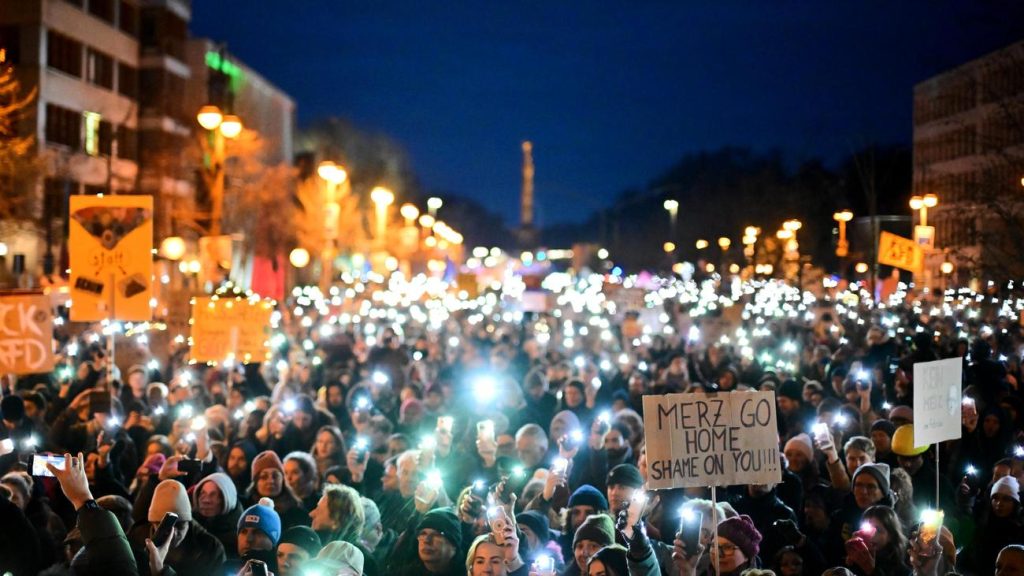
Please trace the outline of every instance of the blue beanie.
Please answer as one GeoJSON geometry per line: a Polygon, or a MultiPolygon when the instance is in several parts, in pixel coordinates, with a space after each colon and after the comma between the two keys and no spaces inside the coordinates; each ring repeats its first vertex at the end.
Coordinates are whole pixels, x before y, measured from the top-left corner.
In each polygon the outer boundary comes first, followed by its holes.
{"type": "Polygon", "coordinates": [[[268,498],[261,498],[258,504],[252,506],[245,510],[239,519],[237,530],[239,532],[246,527],[259,529],[265,533],[272,541],[276,547],[281,537],[281,521],[279,515],[274,509],[272,500],[268,498]]]}
{"type": "Polygon", "coordinates": [[[605,496],[593,486],[585,484],[579,487],[571,496],[568,503],[569,508],[577,506],[591,506],[596,511],[605,511],[609,510],[608,502],[605,496]]]}

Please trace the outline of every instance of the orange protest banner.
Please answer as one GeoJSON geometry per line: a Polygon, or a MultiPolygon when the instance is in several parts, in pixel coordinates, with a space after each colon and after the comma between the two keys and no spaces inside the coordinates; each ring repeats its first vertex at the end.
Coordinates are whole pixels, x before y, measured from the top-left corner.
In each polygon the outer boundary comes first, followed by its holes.
{"type": "Polygon", "coordinates": [[[37,295],[8,295],[0,296],[0,373],[26,374],[43,373],[51,371],[55,365],[52,348],[52,322],[51,301],[48,295],[37,295]]]}
{"type": "Polygon", "coordinates": [[[269,343],[273,305],[271,301],[257,298],[211,297],[204,296],[193,299],[191,337],[191,360],[197,362],[222,362],[230,360],[240,362],[258,362],[269,358],[269,343]]]}
{"type": "Polygon", "coordinates": [[[880,264],[892,266],[913,272],[918,273],[923,269],[924,254],[920,246],[910,239],[904,238],[888,232],[882,231],[879,239],[878,260],[880,264]]]}

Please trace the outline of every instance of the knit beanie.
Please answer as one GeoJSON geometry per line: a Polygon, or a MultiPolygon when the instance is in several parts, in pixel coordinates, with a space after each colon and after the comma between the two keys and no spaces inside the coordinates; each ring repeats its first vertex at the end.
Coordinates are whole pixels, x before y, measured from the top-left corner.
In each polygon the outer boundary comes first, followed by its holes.
{"type": "Polygon", "coordinates": [[[601,547],[613,544],[615,537],[614,526],[611,517],[605,514],[595,514],[587,517],[584,521],[578,528],[575,533],[573,541],[573,549],[580,541],[587,540],[597,543],[601,547]]]}
{"type": "Polygon", "coordinates": [[[254,505],[245,510],[238,520],[237,531],[240,531],[246,527],[259,529],[267,535],[276,547],[280,539],[281,533],[281,520],[278,514],[274,509],[274,504],[272,499],[264,497],[259,500],[259,504],[254,505]]]}
{"type": "Polygon", "coordinates": [[[228,475],[222,472],[218,472],[210,475],[201,480],[195,487],[192,494],[193,498],[193,506],[198,509],[198,500],[201,488],[206,482],[213,482],[217,486],[221,493],[224,504],[221,514],[225,514],[234,509],[237,504],[237,490],[234,483],[228,475]]]}
{"type": "Polygon", "coordinates": [[[252,460],[251,471],[252,481],[256,481],[263,470],[270,468],[279,470],[284,475],[283,464],[279,456],[273,451],[268,450],[260,453],[252,460]]]}
{"type": "Polygon", "coordinates": [[[880,419],[873,422],[871,426],[871,432],[882,431],[891,439],[895,433],[896,427],[894,423],[886,419],[880,419]]]}
{"type": "Polygon", "coordinates": [[[624,463],[616,466],[609,472],[606,484],[608,486],[619,485],[634,488],[642,488],[644,481],[638,468],[632,464],[624,463]]]}
{"type": "Polygon", "coordinates": [[[179,521],[192,521],[192,509],[185,486],[172,478],[160,482],[155,489],[148,513],[148,522],[160,522],[168,511],[178,514],[179,521]]]}
{"type": "Polygon", "coordinates": [[[998,493],[1009,496],[1019,503],[1020,501],[1020,486],[1018,480],[1012,476],[1004,476],[995,482],[992,487],[990,494],[990,497],[998,493]]]}
{"type": "Polygon", "coordinates": [[[569,509],[576,506],[591,506],[596,511],[605,511],[609,510],[608,502],[605,496],[599,491],[591,485],[585,484],[577,488],[570,497],[568,504],[569,509]]]}
{"type": "Polygon", "coordinates": [[[628,575],[630,572],[627,561],[627,549],[621,545],[613,544],[602,548],[592,556],[588,562],[588,566],[596,560],[601,562],[605,567],[604,574],[628,575]]]}
{"type": "Polygon", "coordinates": [[[739,547],[747,558],[751,559],[757,556],[762,536],[755,526],[751,518],[746,515],[735,516],[719,523],[717,532],[719,537],[724,538],[739,547]]]}
{"type": "Polygon", "coordinates": [[[348,542],[340,541],[332,541],[322,548],[313,565],[325,568],[327,573],[338,574],[346,568],[353,570],[357,574],[363,574],[364,564],[364,556],[358,548],[348,542]]]}
{"type": "Polygon", "coordinates": [[[450,541],[456,548],[460,548],[462,543],[462,524],[452,508],[435,508],[424,515],[417,525],[416,530],[417,534],[424,529],[433,529],[440,533],[450,541]]]}
{"type": "Polygon", "coordinates": [[[278,545],[285,544],[292,544],[306,551],[310,557],[316,557],[321,549],[321,542],[320,538],[312,528],[300,525],[291,527],[285,530],[278,545]]]}
{"type": "Polygon", "coordinates": [[[791,399],[800,402],[802,401],[802,388],[797,381],[791,379],[785,381],[782,385],[778,387],[776,392],[778,396],[790,398],[791,399]]]}
{"type": "Polygon", "coordinates": [[[549,519],[546,516],[536,511],[526,511],[516,515],[516,522],[521,526],[529,527],[534,534],[538,537],[542,544],[547,544],[551,539],[549,519]]]}
{"type": "Polygon", "coordinates": [[[871,475],[875,479],[884,496],[888,494],[890,490],[890,468],[887,464],[881,463],[868,463],[860,466],[854,473],[851,483],[855,482],[857,477],[861,474],[866,473],[871,475]]]}
{"type": "Polygon", "coordinates": [[[166,460],[166,456],[160,452],[147,456],[142,465],[151,475],[157,475],[164,464],[166,460]]]}
{"type": "Polygon", "coordinates": [[[813,445],[810,437],[805,433],[800,433],[788,441],[785,445],[783,452],[789,451],[791,449],[795,449],[803,453],[806,457],[808,461],[813,461],[813,445]]]}

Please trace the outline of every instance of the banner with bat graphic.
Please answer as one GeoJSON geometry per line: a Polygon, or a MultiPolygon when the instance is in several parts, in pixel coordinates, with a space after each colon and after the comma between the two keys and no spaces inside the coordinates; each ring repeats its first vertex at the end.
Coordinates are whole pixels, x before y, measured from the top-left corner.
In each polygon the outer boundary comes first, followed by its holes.
{"type": "Polygon", "coordinates": [[[110,319],[122,321],[148,321],[153,317],[150,302],[152,292],[153,196],[127,195],[107,196],[71,196],[69,205],[70,231],[69,235],[71,320],[89,322],[110,319]]]}

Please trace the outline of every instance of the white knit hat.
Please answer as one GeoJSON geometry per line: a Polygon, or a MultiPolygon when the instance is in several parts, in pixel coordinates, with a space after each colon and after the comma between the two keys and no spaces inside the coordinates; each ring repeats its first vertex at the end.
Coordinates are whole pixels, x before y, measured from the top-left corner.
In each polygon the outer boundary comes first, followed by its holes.
{"type": "Polygon", "coordinates": [[[237,490],[231,478],[225,473],[219,472],[210,475],[200,481],[192,491],[193,508],[198,510],[198,501],[199,495],[202,485],[208,482],[213,482],[220,490],[224,504],[221,514],[226,514],[235,508],[237,504],[237,490]]]}
{"type": "Polygon", "coordinates": [[[1020,485],[1016,478],[1012,476],[1004,476],[994,483],[991,490],[990,497],[998,493],[999,493],[1009,496],[1019,503],[1020,501],[1020,485]]]}

